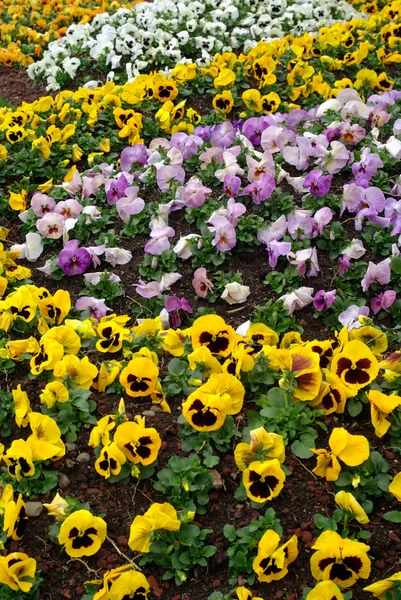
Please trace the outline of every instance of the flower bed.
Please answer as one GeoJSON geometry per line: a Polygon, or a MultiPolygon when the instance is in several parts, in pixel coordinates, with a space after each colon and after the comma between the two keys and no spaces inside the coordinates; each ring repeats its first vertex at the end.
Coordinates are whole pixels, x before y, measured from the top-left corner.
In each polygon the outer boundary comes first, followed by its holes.
{"type": "Polygon", "coordinates": [[[222,5],[214,2],[182,2],[178,5],[173,1],[165,0],[151,3],[142,3],[131,10],[120,9],[113,15],[103,14],[98,16],[89,24],[70,26],[64,37],[50,44],[41,61],[31,66],[28,71],[31,77],[46,77],[48,89],[59,89],[61,84],[75,77],[80,69],[86,70],[94,65],[106,71],[111,79],[115,70],[120,67],[126,72],[129,79],[142,71],[171,69],[178,63],[189,63],[195,56],[197,64],[205,66],[211,61],[215,52],[230,52],[239,48],[249,51],[258,41],[281,37],[290,32],[294,34],[317,33],[321,26],[330,26],[337,20],[346,21],[356,16],[355,11],[345,0],[341,0],[334,5],[315,0],[300,3],[293,0],[272,0],[267,4],[242,3],[233,0],[222,5]]]}
{"type": "Polygon", "coordinates": [[[399,600],[401,589],[400,557],[401,477],[399,472],[401,424],[400,280],[401,266],[401,93],[398,88],[399,2],[352,2],[367,17],[323,28],[317,38],[307,34],[258,44],[244,56],[223,51],[204,67],[172,63],[172,74],[138,75],[132,83],[93,85],[2,110],[0,130],[0,378],[0,600],[40,600],[53,597],[75,600],[265,600],[273,598],[292,600],[399,600]]]}

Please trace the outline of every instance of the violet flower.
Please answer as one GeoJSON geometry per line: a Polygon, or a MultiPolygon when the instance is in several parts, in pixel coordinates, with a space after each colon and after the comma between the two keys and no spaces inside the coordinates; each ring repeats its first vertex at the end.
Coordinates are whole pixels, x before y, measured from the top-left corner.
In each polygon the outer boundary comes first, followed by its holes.
{"type": "Polygon", "coordinates": [[[46,214],[53,211],[56,205],[56,201],[51,197],[45,194],[40,193],[36,192],[33,196],[31,200],[31,207],[33,211],[37,216],[42,217],[46,214]]]}
{"type": "Polygon", "coordinates": [[[329,291],[328,293],[323,290],[319,290],[315,295],[313,301],[313,305],[316,310],[320,312],[329,308],[336,300],[336,290],[329,291]]]}
{"type": "Polygon", "coordinates": [[[323,170],[314,170],[309,173],[305,178],[303,184],[303,189],[308,189],[311,194],[317,197],[322,197],[326,195],[329,191],[331,186],[332,176],[331,174],[327,175],[323,175],[323,170]]]}
{"type": "Polygon", "coordinates": [[[186,206],[192,208],[197,208],[201,207],[204,203],[208,195],[212,193],[212,189],[209,188],[203,185],[202,181],[196,177],[192,177],[185,186],[177,188],[176,199],[177,200],[182,203],[186,206]]]}
{"type": "Polygon", "coordinates": [[[281,240],[284,236],[287,230],[287,222],[286,218],[283,214],[281,217],[272,223],[266,228],[258,232],[257,237],[258,240],[266,245],[275,240],[281,240]]]}
{"type": "Polygon", "coordinates": [[[290,218],[289,217],[287,228],[288,226],[288,232],[293,239],[303,240],[311,237],[313,229],[315,223],[311,215],[310,211],[304,210],[296,210],[290,218]]]}
{"type": "Polygon", "coordinates": [[[242,132],[250,141],[254,146],[259,146],[261,142],[261,135],[266,128],[271,124],[264,118],[256,117],[252,117],[243,122],[242,132]]]}
{"type": "Polygon", "coordinates": [[[240,178],[236,176],[229,173],[227,173],[224,178],[224,190],[226,194],[233,198],[237,196],[242,183],[240,178]]]}
{"type": "Polygon", "coordinates": [[[271,197],[276,188],[275,180],[273,176],[265,173],[263,173],[260,177],[245,187],[241,195],[242,196],[251,195],[252,200],[254,204],[258,205],[262,202],[271,197]]]}
{"type": "Polygon", "coordinates": [[[69,276],[79,275],[85,272],[91,263],[91,257],[89,252],[84,248],[79,248],[78,240],[74,239],[66,243],[57,260],[57,262],[61,269],[69,276]]]}
{"type": "Polygon", "coordinates": [[[69,199],[67,200],[58,202],[54,208],[54,212],[62,215],[66,219],[73,218],[73,219],[77,218],[82,211],[83,207],[77,200],[73,199],[69,199]]]}
{"type": "Polygon", "coordinates": [[[360,328],[361,326],[359,319],[360,316],[369,316],[369,308],[366,306],[362,306],[352,305],[346,309],[346,310],[339,314],[338,319],[342,325],[347,327],[349,331],[360,328]]]}
{"type": "Polygon", "coordinates": [[[338,260],[339,266],[339,274],[342,275],[348,271],[350,267],[350,262],[349,258],[347,254],[343,254],[338,260]]]}
{"type": "Polygon", "coordinates": [[[138,196],[139,188],[136,186],[131,186],[126,188],[125,195],[117,200],[116,205],[117,210],[119,215],[121,219],[125,222],[129,220],[130,216],[138,214],[142,212],[145,207],[145,203],[143,199],[138,196]]]}
{"type": "Polygon", "coordinates": [[[212,240],[212,245],[217,247],[219,251],[225,252],[230,250],[235,247],[236,243],[236,236],[235,229],[226,217],[224,217],[216,214],[210,218],[208,222],[213,226],[208,229],[215,233],[215,237],[213,241],[212,240]]]}
{"type": "Polygon", "coordinates": [[[43,217],[36,222],[36,226],[40,234],[45,237],[49,239],[58,239],[62,237],[64,230],[64,225],[65,221],[63,216],[57,213],[51,212],[49,213],[45,213],[43,217]]]}
{"type": "Polygon", "coordinates": [[[291,315],[294,311],[302,309],[312,303],[313,299],[313,288],[305,287],[301,287],[292,292],[284,295],[278,298],[278,301],[282,301],[284,305],[288,310],[291,315]]]}
{"type": "Polygon", "coordinates": [[[273,240],[267,244],[267,250],[269,258],[269,264],[272,268],[276,267],[278,260],[280,256],[288,256],[291,252],[292,245],[291,242],[282,242],[275,240],[273,240]]]}
{"type": "Polygon", "coordinates": [[[333,218],[333,214],[332,210],[328,207],[323,207],[315,213],[313,218],[316,224],[316,231],[314,231],[314,238],[317,235],[321,235],[325,226],[331,222],[333,218]]]}
{"type": "Polygon", "coordinates": [[[177,148],[182,154],[183,159],[186,160],[198,152],[198,147],[203,145],[203,140],[200,136],[191,134],[191,136],[183,132],[178,132],[180,133],[173,134],[170,139],[170,148],[177,148]]]}
{"type": "Polygon", "coordinates": [[[84,296],[79,298],[76,302],[75,306],[76,310],[80,311],[89,310],[89,317],[98,320],[98,321],[105,316],[106,316],[107,312],[113,310],[105,305],[105,299],[99,299],[92,297],[84,296]]]}
{"type": "Polygon", "coordinates": [[[130,182],[124,173],[121,173],[117,179],[109,179],[105,186],[106,198],[110,204],[116,204],[118,200],[124,196],[126,190],[130,184],[130,182]]]}
{"type": "Polygon", "coordinates": [[[110,263],[114,267],[117,265],[124,265],[128,263],[132,258],[132,253],[129,251],[118,247],[113,248],[105,248],[105,261],[110,263]]]}
{"type": "Polygon", "coordinates": [[[148,299],[156,296],[160,298],[162,297],[160,286],[159,282],[154,281],[147,283],[140,279],[138,284],[134,284],[137,293],[141,296],[148,299]]]}
{"type": "Polygon", "coordinates": [[[232,145],[235,137],[235,130],[232,124],[228,120],[225,123],[219,124],[213,126],[211,132],[210,141],[212,146],[222,148],[226,148],[232,145]]]}
{"type": "Polygon", "coordinates": [[[363,292],[366,292],[374,281],[381,285],[385,285],[390,282],[391,274],[391,260],[392,259],[388,258],[375,265],[373,262],[369,261],[368,268],[361,282],[363,292]]]}
{"type": "Polygon", "coordinates": [[[145,253],[158,256],[162,254],[166,250],[170,250],[170,243],[169,238],[175,235],[174,229],[168,226],[158,227],[153,228],[150,234],[150,238],[146,244],[144,249],[145,253]]]}
{"type": "Polygon", "coordinates": [[[192,314],[193,310],[185,298],[179,298],[176,296],[169,296],[166,300],[165,304],[165,308],[171,317],[171,323],[173,329],[177,329],[181,324],[182,320],[179,314],[179,311],[182,310],[187,313],[192,314]]]}
{"type": "Polygon", "coordinates": [[[388,290],[383,293],[379,293],[378,297],[372,298],[371,303],[371,309],[375,315],[381,311],[382,309],[386,311],[392,306],[396,299],[396,292],[393,290],[388,290]]]}
{"type": "Polygon", "coordinates": [[[163,165],[157,170],[156,179],[158,186],[161,191],[165,191],[170,189],[170,183],[178,183],[183,184],[185,179],[185,171],[180,165],[174,164],[176,165],[163,165]]]}
{"type": "Polygon", "coordinates": [[[208,279],[206,269],[203,267],[199,267],[194,273],[194,279],[192,280],[192,284],[197,295],[202,298],[206,298],[209,291],[213,290],[213,283],[208,279]]]}
{"type": "Polygon", "coordinates": [[[120,160],[120,167],[122,171],[129,172],[132,165],[135,163],[140,167],[146,166],[148,159],[149,153],[144,144],[135,144],[134,146],[125,148],[121,153],[120,160]]]}
{"type": "Polygon", "coordinates": [[[355,162],[352,166],[352,171],[354,175],[355,179],[358,184],[364,180],[369,181],[377,173],[378,169],[383,168],[383,163],[378,154],[372,153],[369,147],[363,149],[359,162],[355,162]]]}

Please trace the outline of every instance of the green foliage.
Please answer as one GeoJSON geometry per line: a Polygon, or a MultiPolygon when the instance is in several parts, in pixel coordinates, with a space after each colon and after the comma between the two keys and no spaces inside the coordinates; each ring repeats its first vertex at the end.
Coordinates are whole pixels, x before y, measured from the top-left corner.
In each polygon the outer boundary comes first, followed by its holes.
{"type": "Polygon", "coordinates": [[[275,331],[279,335],[289,331],[295,331],[303,333],[303,328],[297,324],[296,319],[294,315],[290,315],[288,310],[284,305],[282,301],[277,301],[269,300],[264,306],[257,306],[251,317],[251,321],[254,323],[263,323],[275,331]]]}
{"type": "Polygon", "coordinates": [[[227,452],[230,447],[232,438],[240,435],[235,425],[234,419],[231,415],[227,416],[223,425],[219,430],[210,432],[200,432],[193,429],[187,422],[182,415],[178,419],[178,423],[184,426],[179,430],[179,436],[182,441],[181,450],[186,453],[193,451],[203,456],[203,461],[206,467],[211,468],[218,464],[219,458],[213,455],[214,448],[220,452],[227,452]]]}
{"type": "Polygon", "coordinates": [[[190,385],[189,382],[193,379],[202,379],[202,374],[190,370],[187,362],[176,357],[173,357],[168,364],[167,374],[164,378],[162,383],[163,389],[167,396],[175,397],[176,396],[183,393],[188,395],[195,391],[196,387],[190,385]]]}
{"type": "Polygon", "coordinates": [[[208,558],[212,557],[218,550],[215,546],[206,544],[206,537],[213,531],[209,529],[202,529],[192,523],[182,523],[179,531],[173,532],[160,530],[155,532],[150,548],[150,552],[144,555],[140,562],[140,566],[154,562],[156,565],[164,567],[166,570],[162,578],[164,580],[174,579],[176,585],[180,585],[187,580],[189,574],[192,569],[196,578],[198,571],[198,567],[207,567],[208,558]]]}
{"type": "Polygon", "coordinates": [[[8,437],[11,433],[12,429],[12,422],[9,421],[13,418],[15,410],[12,395],[10,392],[0,390],[0,438],[4,437],[8,437]]]}
{"type": "Polygon", "coordinates": [[[113,274],[105,270],[100,276],[100,280],[96,285],[88,281],[85,281],[85,285],[86,289],[80,292],[80,295],[89,296],[105,300],[105,303],[111,305],[115,299],[123,295],[123,290],[118,282],[111,282],[109,277],[113,274]]]}
{"type": "Polygon", "coordinates": [[[139,272],[142,277],[146,279],[160,281],[164,273],[170,273],[176,271],[176,255],[172,249],[164,250],[160,256],[154,256],[150,254],[145,254],[142,262],[139,267],[139,272]]]}
{"type": "Polygon", "coordinates": [[[42,495],[57,487],[59,478],[59,472],[48,468],[52,464],[50,460],[45,461],[39,461],[34,463],[35,469],[35,473],[30,477],[26,477],[17,482],[16,479],[12,478],[5,467],[3,467],[0,477],[0,481],[2,485],[9,483],[13,486],[15,495],[21,493],[24,497],[28,498],[33,495],[42,495]]]}
{"type": "Polygon", "coordinates": [[[300,283],[302,279],[297,268],[294,266],[288,266],[282,271],[270,271],[265,279],[264,283],[268,286],[272,288],[278,295],[282,294],[292,289],[300,287],[300,283]]]}
{"type": "Polygon", "coordinates": [[[378,452],[374,451],[367,460],[358,467],[353,468],[352,472],[348,470],[342,470],[338,479],[332,484],[337,488],[345,489],[351,492],[362,505],[365,500],[370,497],[378,497],[388,492],[388,488],[392,477],[388,473],[389,467],[387,462],[378,452]],[[360,475],[360,484],[354,490],[352,483],[354,474],[360,475]]]}
{"type": "Polygon", "coordinates": [[[158,481],[152,486],[157,490],[163,493],[173,505],[177,509],[183,509],[196,512],[202,514],[206,514],[206,506],[209,501],[209,492],[213,486],[212,478],[210,472],[206,468],[202,466],[201,461],[198,455],[194,454],[186,458],[181,458],[177,456],[173,456],[168,462],[168,466],[157,473],[158,481]]]}
{"type": "Polygon", "coordinates": [[[239,529],[230,524],[226,524],[223,529],[224,535],[230,544],[227,553],[229,560],[229,584],[236,585],[238,575],[247,576],[247,582],[250,586],[254,583],[256,576],[253,570],[252,564],[257,552],[257,547],[259,542],[263,535],[267,530],[272,529],[281,536],[283,531],[279,520],[276,518],[274,509],[270,507],[266,512],[248,525],[239,529]]]}
{"type": "Polygon", "coordinates": [[[323,409],[313,408],[309,407],[306,402],[294,402],[286,392],[276,387],[269,390],[268,395],[262,395],[255,403],[262,408],[260,413],[252,411],[248,413],[249,428],[253,429],[261,426],[265,427],[267,431],[278,433],[283,437],[285,444],[291,443],[291,451],[299,458],[310,458],[313,454],[310,449],[315,447],[315,441],[318,434],[315,428],[316,424],[324,430],[328,428],[319,420],[324,414],[323,409]]]}
{"type": "Polygon", "coordinates": [[[79,389],[69,391],[70,396],[68,401],[63,403],[56,403],[52,408],[48,408],[42,405],[42,412],[51,417],[57,422],[64,440],[68,442],[74,442],[77,438],[77,434],[84,423],[92,424],[96,424],[96,417],[91,413],[95,412],[97,405],[95,401],[90,399],[91,391],[79,388],[79,389]]]}

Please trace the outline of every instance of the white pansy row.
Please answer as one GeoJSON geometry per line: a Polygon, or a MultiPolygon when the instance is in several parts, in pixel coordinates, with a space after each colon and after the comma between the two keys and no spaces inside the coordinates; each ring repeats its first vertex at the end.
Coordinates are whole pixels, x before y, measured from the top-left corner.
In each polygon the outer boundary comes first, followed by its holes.
{"type": "Polygon", "coordinates": [[[120,8],[113,16],[106,13],[96,16],[92,22],[81,25],[72,24],[63,38],[50,43],[41,60],[29,66],[28,73],[32,79],[45,79],[49,90],[57,90],[94,62],[108,73],[108,78],[113,79],[115,69],[124,70],[121,81],[132,80],[138,73],[156,69],[167,73],[178,63],[195,62],[202,66],[211,61],[215,53],[243,49],[246,53],[259,41],[282,37],[288,33],[299,35],[305,32],[316,33],[321,26],[330,26],[336,21],[346,21],[353,18],[357,13],[345,0],[258,0],[206,0],[202,2],[190,0],[156,0],[152,3],[142,2],[130,10],[120,8]]]}

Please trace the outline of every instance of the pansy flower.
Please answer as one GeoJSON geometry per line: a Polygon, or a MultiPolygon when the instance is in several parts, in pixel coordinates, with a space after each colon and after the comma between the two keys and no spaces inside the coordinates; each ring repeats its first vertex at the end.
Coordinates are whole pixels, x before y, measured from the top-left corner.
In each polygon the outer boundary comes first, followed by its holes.
{"type": "Polygon", "coordinates": [[[65,447],[64,443],[61,439],[61,432],[55,420],[49,416],[36,412],[32,412],[29,416],[29,424],[33,433],[28,437],[27,442],[32,449],[32,461],[40,461],[50,459],[58,459],[65,455],[65,447]]]}
{"type": "Polygon", "coordinates": [[[104,392],[108,386],[112,384],[116,379],[121,369],[121,364],[117,361],[113,360],[111,361],[103,361],[100,367],[98,374],[94,379],[92,385],[93,388],[100,392],[104,392]]]}
{"type": "Polygon", "coordinates": [[[206,315],[200,317],[194,321],[191,330],[191,338],[194,351],[201,346],[205,346],[209,349],[211,353],[225,357],[229,355],[233,349],[236,343],[236,337],[234,329],[230,326],[226,324],[223,318],[217,315],[206,315]]]}
{"type": "Polygon", "coordinates": [[[95,463],[95,470],[107,480],[112,475],[118,475],[121,471],[122,465],[126,462],[126,458],[123,452],[118,448],[116,443],[112,442],[111,444],[102,447],[100,454],[95,463]]]}
{"type": "Polygon", "coordinates": [[[146,553],[150,551],[151,537],[152,532],[160,530],[177,531],[180,529],[181,523],[178,519],[176,510],[170,503],[154,503],[144,514],[136,516],[131,525],[129,539],[128,543],[131,550],[146,553]]]}
{"type": "Polygon", "coordinates": [[[311,406],[322,408],[327,415],[334,413],[343,414],[345,409],[347,399],[354,396],[356,392],[353,392],[342,383],[341,379],[332,373],[327,369],[322,369],[323,379],[319,392],[316,398],[311,402],[311,406]]]}
{"type": "Polygon", "coordinates": [[[64,290],[57,290],[53,296],[48,296],[39,301],[38,306],[41,316],[49,321],[51,325],[60,325],[71,309],[71,300],[69,292],[64,290]]]}
{"type": "Polygon", "coordinates": [[[124,598],[135,600],[147,600],[150,592],[150,586],[146,578],[143,574],[133,570],[129,570],[119,575],[119,576],[112,584],[109,591],[109,596],[110,600],[124,600],[124,598]]]}
{"type": "Polygon", "coordinates": [[[12,500],[8,502],[5,508],[4,517],[3,529],[6,533],[7,537],[16,540],[21,540],[26,529],[28,517],[26,516],[25,503],[22,498],[22,494],[19,494],[17,502],[12,500]]]}
{"type": "Polygon", "coordinates": [[[389,486],[389,492],[394,495],[396,499],[400,502],[401,502],[401,472],[396,474],[394,478],[391,482],[389,486]]]}
{"type": "Polygon", "coordinates": [[[243,483],[248,497],[255,502],[262,503],[275,497],[280,493],[284,486],[284,482],[286,477],[278,459],[271,459],[273,460],[257,461],[250,463],[243,473],[243,483]]]}
{"type": "Polygon", "coordinates": [[[110,444],[110,433],[115,427],[114,417],[111,415],[106,415],[98,420],[96,424],[93,428],[90,435],[88,446],[92,447],[96,447],[100,445],[106,446],[110,444]]]}
{"type": "Polygon", "coordinates": [[[395,573],[387,578],[376,582],[362,589],[372,594],[376,598],[380,600],[385,600],[389,597],[388,594],[392,594],[392,590],[400,589],[401,581],[401,570],[400,572],[395,573]]]}
{"type": "Polygon", "coordinates": [[[21,389],[21,384],[18,384],[16,389],[12,389],[12,395],[14,404],[15,420],[18,427],[24,427],[28,424],[29,420],[29,413],[32,411],[27,393],[21,389]]]}
{"type": "Polygon", "coordinates": [[[32,356],[30,363],[31,373],[34,375],[38,375],[44,371],[52,370],[57,363],[61,360],[64,354],[64,347],[58,342],[50,338],[47,338],[40,341],[38,349],[32,356]]]}
{"type": "Polygon", "coordinates": [[[73,387],[89,390],[94,380],[98,373],[98,370],[96,366],[90,362],[88,356],[85,356],[81,359],[74,355],[65,355],[63,359],[55,364],[53,371],[55,377],[66,382],[73,387]]]}
{"type": "Polygon", "coordinates": [[[279,382],[280,387],[284,388],[288,384],[292,386],[293,393],[295,400],[305,401],[312,400],[318,395],[322,379],[319,355],[304,347],[293,347],[288,350],[281,349],[272,351],[268,356],[269,364],[273,369],[282,371],[284,376],[279,382]]]}
{"type": "Polygon", "coordinates": [[[57,403],[63,403],[69,401],[69,393],[67,388],[60,381],[56,380],[48,383],[43,391],[40,395],[40,399],[41,403],[46,404],[47,408],[51,408],[57,403]]]}
{"type": "Polygon", "coordinates": [[[25,553],[19,552],[14,552],[0,558],[0,583],[15,591],[21,590],[24,594],[27,593],[31,590],[35,576],[36,568],[36,560],[28,557],[25,553]]]}
{"type": "Polygon", "coordinates": [[[64,546],[66,553],[73,558],[79,558],[83,556],[91,556],[97,553],[106,538],[107,530],[106,522],[100,517],[95,517],[87,510],[78,510],[69,515],[63,522],[61,526],[58,538],[59,543],[64,546]]]}
{"type": "Polygon", "coordinates": [[[97,333],[99,337],[98,341],[96,343],[96,348],[101,352],[109,352],[114,353],[119,351],[122,347],[123,342],[130,339],[130,332],[128,328],[124,328],[114,321],[110,320],[105,322],[100,322],[97,327],[97,333]]]}
{"type": "Polygon", "coordinates": [[[347,588],[352,586],[360,579],[365,579],[369,577],[371,568],[371,561],[367,554],[370,549],[368,545],[349,539],[343,539],[337,532],[331,531],[324,531],[317,539],[312,549],[317,550],[310,559],[312,576],[317,580],[331,581],[342,588],[347,588]]]}
{"type": "Polygon", "coordinates": [[[119,380],[128,395],[132,397],[137,397],[150,395],[154,391],[159,373],[159,369],[153,362],[151,359],[145,357],[141,358],[139,357],[131,360],[125,368],[121,372],[119,380]]]}
{"type": "Polygon", "coordinates": [[[253,596],[252,592],[243,586],[237,587],[236,592],[236,593],[238,600],[263,600],[262,598],[253,596]]]}
{"type": "Polygon", "coordinates": [[[145,417],[136,416],[134,422],[131,421],[120,424],[117,428],[114,435],[114,441],[121,452],[134,464],[151,465],[156,459],[161,446],[161,438],[155,428],[147,428],[145,425],[145,417]]]}
{"type": "Polygon", "coordinates": [[[187,399],[182,406],[182,413],[187,422],[196,430],[205,432],[216,431],[221,428],[232,405],[231,397],[227,394],[222,395],[218,393],[214,394],[204,392],[199,389],[189,395],[187,399]]]}
{"type": "Polygon", "coordinates": [[[360,465],[369,458],[370,453],[368,440],[364,436],[351,434],[342,427],[334,428],[329,438],[329,442],[330,452],[324,449],[312,450],[317,456],[317,465],[313,472],[322,477],[325,477],[327,481],[336,481],[341,471],[341,466],[339,460],[352,467],[360,465]]]}
{"type": "Polygon", "coordinates": [[[372,423],[375,429],[376,436],[380,438],[384,436],[391,426],[391,422],[386,418],[401,405],[401,397],[396,395],[387,395],[377,390],[370,390],[367,394],[370,403],[372,423]]]}
{"type": "Polygon", "coordinates": [[[8,474],[19,482],[25,477],[33,476],[35,472],[32,455],[32,447],[24,440],[18,439],[13,441],[11,445],[3,456],[4,461],[8,468],[8,474]]]}
{"type": "Polygon", "coordinates": [[[216,373],[211,375],[205,384],[198,388],[198,391],[213,395],[218,395],[223,396],[227,394],[230,396],[231,401],[231,405],[227,414],[236,414],[240,412],[242,408],[245,394],[245,388],[239,379],[229,373],[222,373],[216,373]]]}
{"type": "Polygon", "coordinates": [[[370,325],[366,325],[359,328],[351,330],[349,333],[349,340],[359,340],[369,347],[370,349],[376,357],[376,358],[381,359],[381,355],[386,351],[388,347],[388,343],[386,334],[380,330],[370,325]]]}
{"type": "Polygon", "coordinates": [[[245,337],[246,342],[252,345],[255,351],[256,352],[261,350],[263,345],[269,345],[273,346],[277,344],[279,340],[279,336],[269,327],[262,323],[254,323],[247,329],[245,337]]]}
{"type": "Polygon", "coordinates": [[[344,600],[344,597],[339,588],[331,581],[322,581],[317,584],[308,594],[306,597],[306,600],[344,600]]]}
{"type": "Polygon", "coordinates": [[[351,517],[356,519],[360,524],[366,524],[370,521],[365,511],[359,503],[351,493],[340,490],[335,496],[335,501],[339,508],[348,513],[351,517]]]}
{"type": "Polygon", "coordinates": [[[238,444],[235,449],[234,456],[235,462],[238,468],[243,472],[253,462],[257,460],[264,461],[274,459],[278,459],[281,464],[285,459],[285,448],[282,436],[275,433],[267,432],[263,426],[250,431],[250,443],[243,442],[238,444]]]}
{"type": "Polygon", "coordinates": [[[42,336],[41,341],[49,340],[52,339],[61,344],[64,350],[64,353],[68,354],[77,355],[81,347],[81,340],[79,336],[72,328],[65,325],[61,325],[52,327],[45,332],[42,336]]]}
{"type": "Polygon", "coordinates": [[[276,581],[285,577],[288,572],[288,566],[298,557],[298,539],[294,534],[287,543],[279,546],[280,536],[273,530],[267,530],[259,541],[257,555],[253,562],[253,569],[257,575],[259,581],[268,583],[272,581],[276,581]]]}
{"type": "Polygon", "coordinates": [[[334,357],[331,366],[331,371],[339,377],[346,386],[352,390],[359,390],[372,382],[377,377],[379,370],[378,361],[368,346],[359,340],[352,340],[346,344],[341,352],[334,357]]]}

